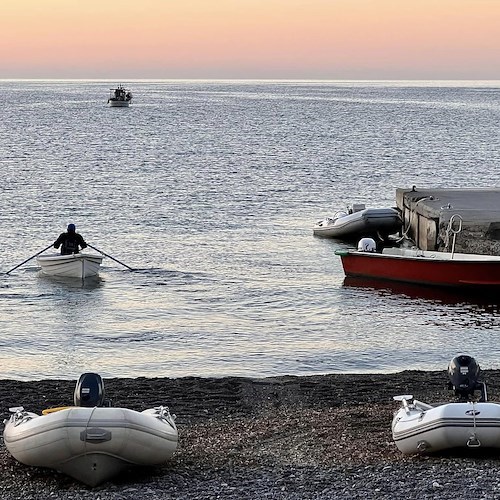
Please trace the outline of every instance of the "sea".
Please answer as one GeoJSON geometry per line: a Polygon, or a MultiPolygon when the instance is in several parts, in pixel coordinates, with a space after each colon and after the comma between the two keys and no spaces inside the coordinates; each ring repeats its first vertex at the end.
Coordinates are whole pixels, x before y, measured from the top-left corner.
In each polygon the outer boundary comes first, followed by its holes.
{"type": "Polygon", "coordinates": [[[483,369],[500,368],[500,297],[462,296],[424,288],[346,280],[336,251],[349,243],[312,236],[314,222],[358,202],[370,207],[395,207],[397,188],[500,188],[500,81],[222,81],[138,80],[122,82],[103,80],[0,80],[0,378],[17,380],[76,379],[83,372],[96,372],[105,377],[264,377],[334,373],[392,373],[404,370],[444,370],[456,354],[472,354],[483,369]],[[34,255],[51,245],[70,222],[89,244],[106,254],[99,277],[83,281],[42,276],[34,255]],[[111,89],[121,83],[134,94],[130,108],[112,108],[106,103],[111,89]]]}

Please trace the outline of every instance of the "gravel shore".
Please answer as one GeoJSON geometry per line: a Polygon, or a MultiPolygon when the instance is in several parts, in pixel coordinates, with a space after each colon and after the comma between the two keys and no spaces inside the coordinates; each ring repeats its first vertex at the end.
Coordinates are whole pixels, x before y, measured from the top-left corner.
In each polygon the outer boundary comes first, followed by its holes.
{"type": "MultiPolygon", "coordinates": [[[[165,499],[378,499],[391,498],[420,499],[427,498],[454,499],[465,494],[481,499],[500,498],[500,460],[495,454],[459,454],[431,457],[404,457],[392,442],[390,426],[393,413],[399,405],[391,397],[398,394],[413,394],[417,399],[431,403],[451,400],[445,372],[407,371],[395,374],[353,375],[290,376],[260,379],[237,378],[123,379],[105,379],[105,390],[114,405],[140,410],[163,404],[176,414],[179,433],[179,447],[173,459],[163,466],[154,468],[132,468],[130,472],[95,488],[89,488],[64,475],[48,469],[27,467],[15,461],[0,443],[0,498],[5,499],[165,499]]],[[[12,406],[22,406],[37,413],[46,408],[72,404],[75,381],[48,380],[29,382],[2,380],[0,384],[1,414],[6,419],[12,406]]],[[[488,384],[490,400],[500,401],[500,371],[483,371],[483,377],[488,384]]]]}

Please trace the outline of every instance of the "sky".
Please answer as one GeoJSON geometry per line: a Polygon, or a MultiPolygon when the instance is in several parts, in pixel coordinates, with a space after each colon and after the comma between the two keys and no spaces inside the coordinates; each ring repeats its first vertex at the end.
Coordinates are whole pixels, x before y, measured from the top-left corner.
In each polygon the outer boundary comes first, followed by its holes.
{"type": "Polygon", "coordinates": [[[294,79],[319,80],[500,80],[500,0],[119,0],[0,0],[0,79],[45,78],[176,79],[294,79]]]}

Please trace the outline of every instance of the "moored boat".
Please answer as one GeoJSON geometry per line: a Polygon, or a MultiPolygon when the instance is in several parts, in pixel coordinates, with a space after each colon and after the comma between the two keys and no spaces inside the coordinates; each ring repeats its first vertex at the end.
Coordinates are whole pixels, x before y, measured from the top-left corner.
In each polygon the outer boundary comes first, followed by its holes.
{"type": "Polygon", "coordinates": [[[384,248],[381,252],[377,252],[375,241],[369,238],[363,238],[359,243],[357,250],[351,249],[339,250],[335,252],[341,259],[345,275],[349,277],[362,277],[398,281],[425,285],[467,288],[495,289],[500,287],[500,256],[442,252],[403,248],[384,248]]]}
{"type": "Polygon", "coordinates": [[[340,211],[336,213],[333,217],[328,217],[317,222],[313,228],[313,234],[317,236],[341,239],[358,239],[364,236],[371,236],[383,239],[389,235],[395,233],[401,229],[402,223],[398,211],[392,208],[367,208],[363,205],[354,205],[348,212],[340,211]]]}
{"type": "Polygon", "coordinates": [[[162,464],[171,458],[177,446],[178,436],[175,420],[175,416],[171,415],[167,407],[158,407],[147,409],[141,412],[125,408],[116,408],[105,405],[103,384],[99,374],[83,374],[76,387],[74,399],[75,406],[45,410],[41,415],[27,411],[20,407],[11,409],[12,416],[6,421],[3,435],[5,446],[14,458],[26,465],[51,468],[64,473],[90,486],[95,486],[110,479],[131,466],[153,466],[162,464]]]}
{"type": "Polygon", "coordinates": [[[414,399],[412,395],[397,396],[393,398],[403,404],[395,413],[392,423],[392,435],[397,448],[405,454],[422,454],[435,453],[457,448],[470,449],[500,448],[500,404],[487,401],[486,385],[478,380],[479,374],[479,366],[471,356],[461,355],[451,361],[448,370],[451,384],[459,401],[440,404],[427,404],[414,399]],[[481,397],[475,396],[478,390],[481,397]]]}
{"type": "Polygon", "coordinates": [[[108,104],[112,107],[127,107],[131,104],[132,100],[132,93],[121,85],[118,85],[116,88],[110,89],[110,96],[108,100],[108,104]]]}
{"type": "Polygon", "coordinates": [[[44,274],[51,276],[78,278],[84,278],[98,275],[99,270],[104,256],[99,254],[79,253],[66,255],[55,254],[47,255],[39,255],[36,260],[44,274]]]}

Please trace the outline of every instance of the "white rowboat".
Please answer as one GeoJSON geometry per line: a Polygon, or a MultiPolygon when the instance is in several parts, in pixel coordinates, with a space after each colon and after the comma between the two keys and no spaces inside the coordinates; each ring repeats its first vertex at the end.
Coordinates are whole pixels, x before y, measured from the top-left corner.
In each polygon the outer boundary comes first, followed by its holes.
{"type": "Polygon", "coordinates": [[[104,257],[103,255],[95,254],[80,253],[67,255],[54,254],[45,256],[41,255],[37,257],[37,262],[44,274],[51,276],[78,278],[84,278],[94,276],[98,274],[101,263],[104,257]]]}

